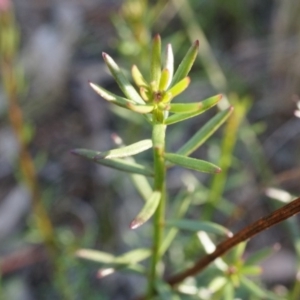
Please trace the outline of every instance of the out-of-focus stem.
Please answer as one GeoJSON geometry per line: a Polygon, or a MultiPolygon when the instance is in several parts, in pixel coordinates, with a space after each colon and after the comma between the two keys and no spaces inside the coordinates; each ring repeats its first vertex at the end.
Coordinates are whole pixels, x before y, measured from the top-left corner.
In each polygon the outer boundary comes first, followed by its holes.
{"type": "Polygon", "coordinates": [[[31,156],[28,150],[26,141],[24,137],[24,124],[22,112],[18,102],[18,98],[20,94],[20,90],[18,82],[19,76],[15,63],[15,54],[18,49],[17,39],[13,38],[18,35],[18,34],[12,12],[9,10],[5,11],[0,11],[0,26],[1,34],[0,65],[4,89],[6,95],[8,100],[8,110],[9,120],[19,145],[19,163],[24,182],[25,182],[29,189],[32,197],[32,204],[36,225],[44,241],[49,247],[49,249],[54,250],[55,241],[54,240],[54,231],[51,222],[41,201],[41,194],[38,183],[35,167],[31,156]]]}

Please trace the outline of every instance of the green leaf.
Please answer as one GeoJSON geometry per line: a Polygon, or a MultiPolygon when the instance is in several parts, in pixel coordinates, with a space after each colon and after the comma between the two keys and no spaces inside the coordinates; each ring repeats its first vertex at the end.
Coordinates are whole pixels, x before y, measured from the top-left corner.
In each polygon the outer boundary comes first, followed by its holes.
{"type": "MultiPolygon", "coordinates": [[[[199,240],[203,247],[206,253],[209,254],[215,251],[216,247],[215,245],[206,232],[202,231],[201,231],[197,233],[199,240]]],[[[214,263],[217,268],[223,272],[228,272],[228,266],[221,257],[218,257],[218,258],[214,260],[214,263]]]]}
{"type": "Polygon", "coordinates": [[[184,219],[179,219],[181,220],[170,220],[166,221],[166,225],[169,226],[176,227],[183,230],[188,230],[194,232],[202,231],[210,233],[219,234],[221,235],[232,236],[232,233],[226,228],[218,224],[212,222],[204,221],[200,221],[184,219]]]}
{"type": "Polygon", "coordinates": [[[198,102],[196,103],[171,103],[168,108],[169,111],[173,113],[182,113],[184,114],[193,112],[198,111],[202,106],[202,102],[198,102]]]}
{"type": "Polygon", "coordinates": [[[147,201],[153,192],[151,187],[146,177],[142,175],[136,174],[132,174],[131,177],[131,179],[135,187],[144,200],[147,201]]]}
{"type": "Polygon", "coordinates": [[[168,70],[169,76],[167,84],[165,88],[166,89],[168,88],[172,80],[174,71],[174,57],[172,48],[171,44],[168,44],[166,48],[165,60],[164,69],[168,70]]]}
{"type": "Polygon", "coordinates": [[[138,87],[148,87],[149,85],[144,78],[140,71],[136,65],[133,65],[131,70],[132,74],[132,77],[135,83],[138,87]]]}
{"type": "Polygon", "coordinates": [[[128,271],[137,274],[141,275],[139,274],[145,275],[146,271],[145,272],[145,267],[139,264],[136,264],[132,265],[116,265],[112,268],[113,267],[106,268],[102,268],[97,271],[97,278],[103,278],[117,272],[121,272],[128,271]]]}
{"type": "Polygon", "coordinates": [[[243,286],[252,294],[256,296],[260,299],[267,298],[265,299],[274,300],[283,300],[284,298],[278,296],[272,293],[265,290],[252,281],[247,278],[243,276],[241,276],[240,279],[242,286],[243,286]]]}
{"type": "Polygon", "coordinates": [[[168,91],[169,95],[170,93],[172,98],[173,98],[180,94],[189,86],[190,82],[191,81],[189,77],[186,77],[184,78],[176,84],[170,89],[168,91]]]}
{"type": "Polygon", "coordinates": [[[214,106],[221,100],[222,96],[223,95],[219,95],[208,98],[202,101],[202,106],[197,111],[189,113],[183,114],[175,114],[171,116],[165,120],[165,124],[169,125],[172,124],[191,118],[203,113],[204,112],[210,108],[214,106]]]}
{"type": "Polygon", "coordinates": [[[257,276],[261,274],[262,272],[262,267],[255,265],[244,265],[243,267],[242,265],[240,272],[244,274],[244,275],[251,276],[257,276]]]}
{"type": "Polygon", "coordinates": [[[93,90],[103,98],[109,102],[110,102],[117,105],[122,107],[127,108],[128,103],[134,103],[134,102],[130,100],[116,95],[97,85],[93,83],[89,83],[93,90]]]}
{"type": "Polygon", "coordinates": [[[220,112],[204,125],[192,138],[177,151],[178,154],[185,155],[189,155],[202,145],[219,127],[225,122],[232,112],[233,111],[233,107],[232,107],[220,112]]]}
{"type": "Polygon", "coordinates": [[[93,158],[97,160],[99,159],[120,158],[131,156],[142,152],[152,147],[152,140],[150,139],[146,139],[130,145],[123,147],[103,152],[96,152],[96,154],[93,158]]]}
{"type": "Polygon", "coordinates": [[[103,52],[102,55],[104,60],[110,71],[120,88],[126,96],[128,98],[139,104],[143,104],[144,102],[143,100],[125,76],[119,67],[111,57],[107,54],[103,52]]]}
{"type": "Polygon", "coordinates": [[[153,87],[156,92],[157,90],[160,82],[161,72],[161,39],[159,34],[156,34],[153,40],[152,52],[151,63],[151,84],[155,85],[153,87]]]}
{"type": "Polygon", "coordinates": [[[212,293],[215,293],[224,287],[228,280],[226,277],[222,276],[218,276],[211,280],[208,287],[209,289],[212,293]]]}
{"type": "Polygon", "coordinates": [[[145,114],[149,113],[153,111],[154,107],[153,105],[135,105],[131,103],[128,103],[127,106],[127,108],[133,111],[141,114],[145,114]]]}
{"type": "Polygon", "coordinates": [[[149,101],[150,98],[151,100],[152,94],[149,89],[150,88],[145,87],[141,86],[143,87],[140,87],[140,94],[143,99],[143,100],[148,101],[149,101]]]}
{"type": "Polygon", "coordinates": [[[114,265],[130,265],[135,264],[146,259],[147,258],[151,255],[151,251],[149,249],[141,248],[140,249],[136,249],[123,254],[119,256],[114,256],[108,253],[96,250],[86,249],[81,249],[76,252],[76,256],[80,258],[81,258],[94,261],[105,264],[114,265]]]}
{"type": "Polygon", "coordinates": [[[80,258],[94,261],[105,264],[112,264],[115,258],[114,256],[108,253],[100,251],[88,249],[80,249],[76,252],[76,256],[80,258]]]}
{"type": "Polygon", "coordinates": [[[249,256],[246,260],[245,265],[255,265],[259,263],[271,255],[276,251],[273,247],[267,247],[265,248],[264,248],[255,252],[249,256]]]}
{"type": "Polygon", "coordinates": [[[234,299],[234,293],[235,295],[234,290],[235,290],[233,285],[230,281],[225,284],[227,285],[224,285],[223,290],[223,294],[224,298],[222,299],[226,300],[230,300],[234,299]]]}
{"type": "Polygon", "coordinates": [[[153,172],[144,166],[140,164],[135,163],[120,159],[101,159],[97,158],[97,153],[100,153],[99,152],[91,150],[85,149],[75,149],[71,151],[71,153],[76,155],[81,156],[89,160],[91,160],[99,164],[116,169],[122,171],[139,174],[147,176],[153,176],[153,172]]]}
{"type": "Polygon", "coordinates": [[[177,154],[169,153],[165,153],[165,159],[172,163],[173,163],[182,167],[190,169],[201,172],[210,173],[220,173],[221,169],[217,166],[209,162],[192,158],[177,154]]]}
{"type": "Polygon", "coordinates": [[[154,191],[150,198],[149,198],[142,209],[135,219],[131,222],[130,227],[131,229],[135,229],[142,225],[143,224],[149,219],[151,218],[151,217],[155,212],[159,204],[161,197],[161,192],[159,191],[154,191]]]}
{"type": "Polygon", "coordinates": [[[199,47],[199,42],[197,39],[188,51],[183,59],[175,73],[172,81],[171,86],[173,86],[185,77],[187,76],[197,56],[199,47]]]}
{"type": "Polygon", "coordinates": [[[167,89],[169,82],[170,77],[170,73],[168,69],[163,69],[163,72],[162,70],[159,86],[159,91],[165,91],[167,89]]]}
{"type": "Polygon", "coordinates": [[[155,286],[160,300],[180,300],[180,298],[175,293],[169,285],[164,282],[160,280],[158,280],[155,282],[155,286]]]}
{"type": "Polygon", "coordinates": [[[135,249],[119,256],[115,258],[115,261],[113,261],[117,264],[135,264],[146,259],[151,256],[151,252],[149,249],[143,248],[139,248],[141,249],[135,249]]]}

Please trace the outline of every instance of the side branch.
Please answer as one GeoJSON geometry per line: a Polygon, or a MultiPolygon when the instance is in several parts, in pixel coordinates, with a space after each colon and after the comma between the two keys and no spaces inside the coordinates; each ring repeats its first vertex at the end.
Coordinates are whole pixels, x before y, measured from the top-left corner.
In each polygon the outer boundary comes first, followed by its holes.
{"type": "Polygon", "coordinates": [[[255,235],[279,223],[300,212],[300,197],[286,205],[276,210],[268,216],[262,218],[246,227],[231,237],[220,243],[216,248],[214,252],[204,257],[199,260],[190,268],[172,276],[166,280],[169,285],[174,286],[178,284],[188,277],[193,276],[200,272],[205,268],[212,262],[217,258],[221,256],[238,244],[251,238],[255,235]]]}

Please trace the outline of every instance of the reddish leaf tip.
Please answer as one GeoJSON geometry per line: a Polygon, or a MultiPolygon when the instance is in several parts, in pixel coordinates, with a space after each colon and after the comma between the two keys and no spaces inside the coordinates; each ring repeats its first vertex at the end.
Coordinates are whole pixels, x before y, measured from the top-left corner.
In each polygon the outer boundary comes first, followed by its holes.
{"type": "Polygon", "coordinates": [[[196,40],[194,43],[196,47],[199,47],[199,43],[200,45],[199,40],[196,40]]]}
{"type": "Polygon", "coordinates": [[[222,169],[218,167],[215,172],[216,174],[217,172],[217,174],[222,172],[222,169]]]}
{"type": "Polygon", "coordinates": [[[108,54],[104,52],[102,52],[102,55],[103,59],[107,59],[106,58],[108,54]]]}
{"type": "Polygon", "coordinates": [[[79,155],[78,151],[76,150],[78,149],[74,149],[70,150],[70,153],[74,155],[79,155]]]}
{"type": "Polygon", "coordinates": [[[229,109],[230,111],[231,113],[234,109],[233,105],[232,107],[231,105],[229,109]]]}
{"type": "Polygon", "coordinates": [[[155,34],[154,39],[156,40],[160,40],[161,39],[160,34],[156,33],[158,34],[155,34]]]}
{"type": "Polygon", "coordinates": [[[143,221],[139,219],[134,219],[130,224],[130,229],[136,229],[142,225],[143,223],[143,221]]]}

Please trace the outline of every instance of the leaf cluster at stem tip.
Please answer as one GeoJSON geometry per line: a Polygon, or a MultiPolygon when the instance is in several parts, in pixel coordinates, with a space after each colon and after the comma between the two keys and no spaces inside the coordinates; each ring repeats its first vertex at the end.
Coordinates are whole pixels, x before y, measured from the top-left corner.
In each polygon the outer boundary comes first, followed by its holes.
{"type": "Polygon", "coordinates": [[[141,211],[131,223],[130,228],[134,229],[145,223],[159,208],[165,193],[165,170],[175,165],[196,171],[214,174],[221,172],[219,167],[209,162],[189,157],[191,153],[199,147],[222,125],[232,112],[232,107],[220,112],[205,125],[175,153],[165,152],[165,134],[167,126],[197,116],[217,104],[221,100],[222,95],[213,96],[199,102],[185,103],[172,103],[173,99],[187,88],[190,82],[188,75],[197,57],[199,42],[195,41],[185,55],[174,73],[174,59],[172,46],[168,43],[163,60],[161,53],[161,38],[158,34],[153,38],[152,50],[150,58],[150,70],[149,78],[145,78],[137,66],[133,65],[131,71],[133,80],[137,88],[131,84],[118,65],[108,54],[103,53],[103,58],[108,68],[124,95],[120,96],[113,93],[94,83],[89,83],[93,90],[106,100],[113,104],[143,115],[153,125],[152,139],[143,140],[129,145],[103,152],[86,149],[76,149],[71,152],[102,165],[136,175],[132,175],[133,181],[136,186],[140,186],[138,190],[144,189],[140,193],[146,201],[141,211]],[[153,147],[154,164],[152,168],[136,162],[131,156],[138,154],[153,147]],[[154,186],[150,186],[147,177],[154,177],[154,186]]]}
{"type": "Polygon", "coordinates": [[[153,40],[151,57],[150,62],[150,75],[148,81],[142,74],[137,65],[133,65],[131,71],[133,80],[137,88],[131,84],[115,61],[107,54],[103,52],[103,58],[112,75],[122,91],[125,97],[119,96],[110,92],[94,83],[90,83],[90,86],[104,99],[114,104],[140,114],[146,115],[147,120],[154,123],[163,123],[168,125],[176,123],[200,114],[220,101],[221,95],[215,96],[200,102],[186,103],[171,103],[174,98],[183,92],[190,85],[190,79],[188,75],[194,63],[197,56],[199,45],[199,40],[195,41],[186,54],[174,74],[174,58],[171,44],[167,45],[164,57],[162,60],[161,49],[161,37],[157,33],[153,40]],[[169,112],[173,114],[169,118],[169,112]]]}

